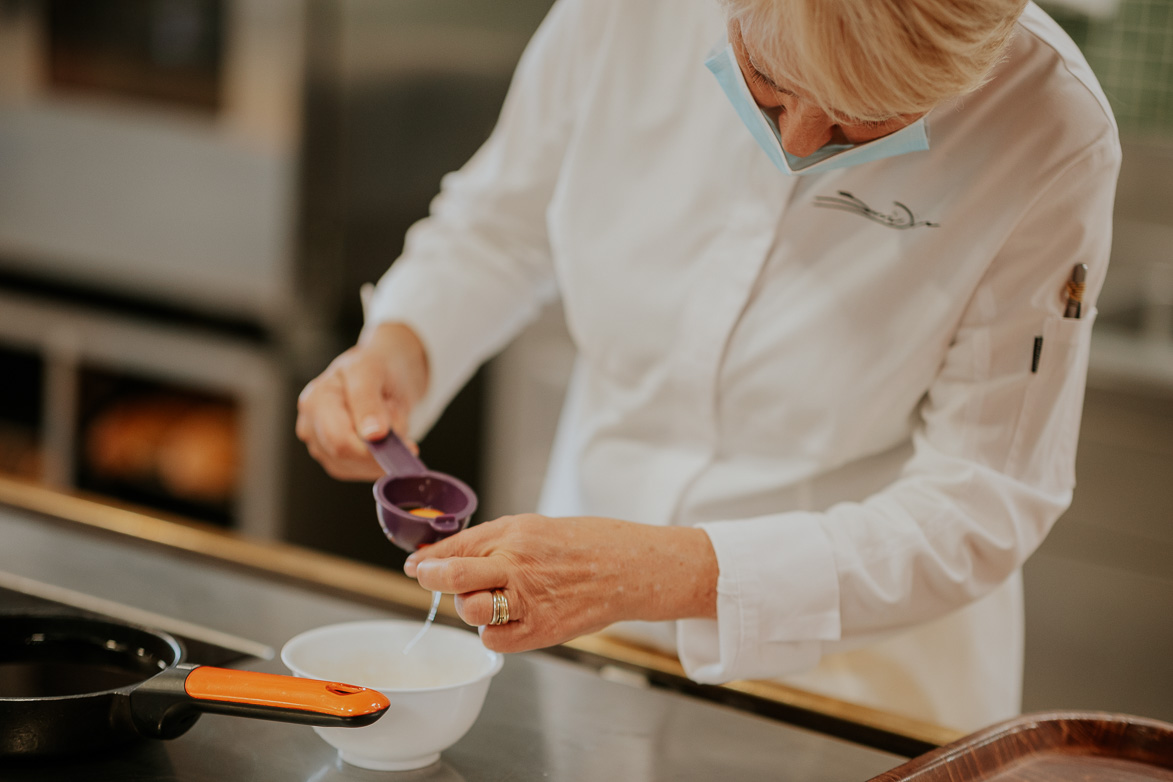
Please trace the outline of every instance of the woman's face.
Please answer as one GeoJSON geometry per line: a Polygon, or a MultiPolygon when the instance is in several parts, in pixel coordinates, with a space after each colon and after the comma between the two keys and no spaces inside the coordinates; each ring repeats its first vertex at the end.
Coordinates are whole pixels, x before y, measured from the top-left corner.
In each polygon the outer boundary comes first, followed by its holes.
{"type": "Polygon", "coordinates": [[[798,157],[807,157],[828,143],[859,144],[891,134],[917,121],[924,113],[897,116],[882,122],[837,123],[808,98],[783,84],[778,83],[756,66],[754,55],[747,49],[738,22],[729,21],[728,36],[738,62],[754,100],[778,127],[782,145],[789,154],[798,157]]]}

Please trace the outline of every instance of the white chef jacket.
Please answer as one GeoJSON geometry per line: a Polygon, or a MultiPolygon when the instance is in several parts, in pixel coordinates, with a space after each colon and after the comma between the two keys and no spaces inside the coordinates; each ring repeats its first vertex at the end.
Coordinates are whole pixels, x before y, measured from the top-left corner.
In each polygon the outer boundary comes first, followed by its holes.
{"type": "Polygon", "coordinates": [[[418,438],[470,375],[535,317],[543,303],[558,295],[578,354],[539,510],[550,515],[593,514],[661,525],[700,525],[711,539],[719,564],[717,619],[628,626],[627,631],[677,651],[689,676],[702,683],[774,676],[812,690],[966,730],[1016,714],[1020,707],[1023,632],[1021,566],[1070,502],[1094,299],[1106,272],[1119,143],[1107,101],[1075,45],[1036,6],[1026,9],[1006,60],[988,85],[927,115],[932,149],[809,177],[787,177],[771,166],[702,62],[725,35],[724,18],[714,0],[559,0],[526,50],[492,137],[461,171],[446,176],[429,217],[409,230],[404,252],[376,287],[367,322],[405,321],[419,333],[429,355],[432,383],[411,424],[418,438]],[[1078,262],[1089,266],[1082,319],[1064,319],[1062,290],[1078,262]]]}

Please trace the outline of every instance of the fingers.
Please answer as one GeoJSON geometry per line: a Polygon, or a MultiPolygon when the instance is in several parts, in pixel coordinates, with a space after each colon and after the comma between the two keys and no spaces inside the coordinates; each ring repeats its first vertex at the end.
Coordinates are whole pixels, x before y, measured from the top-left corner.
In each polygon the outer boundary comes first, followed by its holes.
{"type": "Polygon", "coordinates": [[[619,618],[623,607],[614,597],[623,592],[622,583],[617,589],[612,576],[599,566],[600,541],[607,541],[614,531],[607,519],[586,525],[561,520],[555,525],[543,516],[525,514],[482,523],[413,553],[405,563],[405,573],[416,578],[423,588],[455,594],[457,614],[468,624],[479,627],[485,646],[498,652],[513,652],[546,647],[603,627],[619,618]],[[508,622],[493,626],[493,592],[500,590],[508,604],[508,622]]]}
{"type": "MultiPolygon", "coordinates": [[[[490,624],[494,616],[493,597],[493,590],[484,590],[455,596],[455,604],[458,615],[469,625],[478,627],[490,624]]],[[[509,606],[509,623],[516,623],[522,620],[520,613],[521,603],[517,594],[508,589],[501,589],[509,606]]]]}
{"type": "MultiPolygon", "coordinates": [[[[424,561],[454,557],[483,557],[495,552],[502,537],[508,530],[508,520],[514,517],[502,517],[502,518],[475,525],[453,535],[421,548],[409,555],[405,562],[404,573],[410,577],[416,578],[418,565],[424,561]]],[[[501,584],[493,584],[487,586],[498,586],[501,584]]]]}
{"type": "Polygon", "coordinates": [[[487,625],[493,618],[493,591],[499,589],[505,593],[509,606],[510,622],[517,622],[522,614],[520,597],[516,587],[511,586],[511,565],[507,557],[493,552],[494,544],[503,525],[489,521],[418,550],[409,557],[405,565],[405,572],[425,588],[454,594],[458,615],[467,623],[474,626],[487,625]]]}
{"type": "MultiPolygon", "coordinates": [[[[341,368],[340,372],[346,407],[352,431],[365,440],[372,441],[385,437],[394,424],[391,407],[399,407],[386,385],[382,367],[369,360],[358,360],[341,368]]],[[[403,419],[402,413],[396,417],[403,419]]]]}
{"type": "Polygon", "coordinates": [[[529,651],[535,649],[548,647],[561,641],[534,640],[536,635],[528,631],[527,623],[517,622],[511,620],[508,624],[496,626],[488,625],[477,625],[483,643],[486,648],[501,653],[511,653],[529,651]]]}
{"type": "Polygon", "coordinates": [[[366,440],[360,434],[360,425],[376,439],[385,435],[396,417],[406,420],[406,410],[403,405],[385,397],[383,391],[390,383],[378,372],[378,363],[357,348],[352,348],[341,355],[317,378],[307,385],[298,399],[298,418],[295,428],[296,435],[305,443],[311,455],[335,478],[346,480],[375,480],[383,474],[371,455],[366,440]]]}
{"type": "MultiPolygon", "coordinates": [[[[342,479],[375,479],[383,474],[369,453],[367,443],[385,437],[390,429],[405,432],[412,406],[426,394],[428,379],[428,362],[423,343],[411,328],[401,323],[384,323],[364,333],[358,344],[339,355],[320,376],[308,384],[298,398],[298,418],[295,430],[311,454],[332,476],[342,479]]],[[[407,445],[414,452],[418,452],[417,446],[408,440],[407,445]]]]}
{"type": "Polygon", "coordinates": [[[421,587],[431,591],[438,591],[459,595],[508,586],[508,567],[504,557],[497,555],[480,557],[452,557],[440,559],[429,559],[418,562],[415,567],[415,576],[421,587]]]}
{"type": "Polygon", "coordinates": [[[310,455],[320,463],[331,476],[343,480],[372,480],[382,475],[382,471],[374,461],[365,442],[355,433],[347,410],[343,389],[337,378],[325,374],[306,386],[298,401],[298,416],[295,431],[299,439],[305,442],[310,455]]]}

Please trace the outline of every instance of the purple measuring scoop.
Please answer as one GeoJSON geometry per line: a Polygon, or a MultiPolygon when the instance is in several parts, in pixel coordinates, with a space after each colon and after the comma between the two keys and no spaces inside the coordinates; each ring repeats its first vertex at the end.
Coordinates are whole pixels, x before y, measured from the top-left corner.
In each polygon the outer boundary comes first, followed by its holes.
{"type": "Polygon", "coordinates": [[[406,446],[393,431],[382,440],[368,444],[375,459],[387,474],[376,481],[374,491],[379,522],[386,536],[397,546],[410,552],[456,533],[465,528],[477,506],[477,496],[464,482],[446,474],[429,470],[406,446]],[[432,518],[413,515],[410,510],[422,507],[432,508],[443,514],[432,518]]]}

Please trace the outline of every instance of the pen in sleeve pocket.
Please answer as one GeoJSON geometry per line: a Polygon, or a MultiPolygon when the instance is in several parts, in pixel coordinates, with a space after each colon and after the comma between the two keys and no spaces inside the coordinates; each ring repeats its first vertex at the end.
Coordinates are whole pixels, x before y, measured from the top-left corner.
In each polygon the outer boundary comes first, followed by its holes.
{"type": "Polygon", "coordinates": [[[1073,269],[1071,278],[1066,287],[1067,300],[1063,318],[1070,318],[1077,319],[1081,318],[1082,302],[1087,271],[1087,264],[1076,264],[1073,269]]]}
{"type": "MultiPolygon", "coordinates": [[[[1066,304],[1063,318],[1080,319],[1082,312],[1082,299],[1085,288],[1087,269],[1087,264],[1078,264],[1073,267],[1071,278],[1065,287],[1066,299],[1066,304]]],[[[1043,343],[1043,336],[1035,336],[1032,355],[1031,373],[1037,373],[1039,365],[1043,343]]]]}

